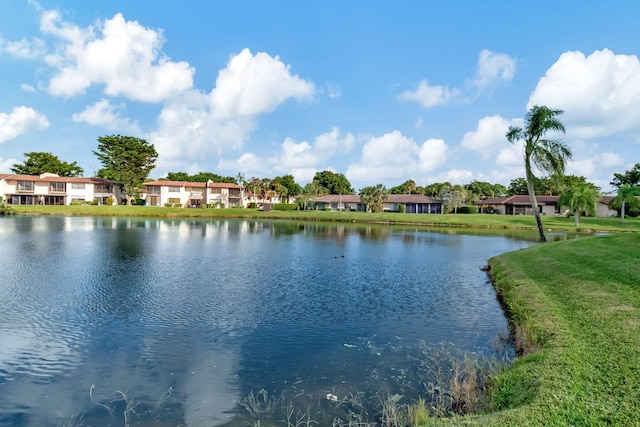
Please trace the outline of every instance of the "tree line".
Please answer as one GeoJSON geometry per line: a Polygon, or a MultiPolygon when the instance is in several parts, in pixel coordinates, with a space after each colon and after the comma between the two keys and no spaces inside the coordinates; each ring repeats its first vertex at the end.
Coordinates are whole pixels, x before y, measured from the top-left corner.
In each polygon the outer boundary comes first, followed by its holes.
{"type": "MultiPolygon", "coordinates": [[[[522,141],[524,145],[525,177],[514,178],[508,186],[475,180],[463,185],[440,182],[419,187],[412,178],[388,189],[382,184],[361,188],[358,193],[372,211],[380,211],[390,194],[421,194],[442,200],[446,207],[455,211],[460,207],[485,199],[513,195],[529,195],[541,241],[545,239],[535,195],[560,195],[562,204],[575,213],[577,225],[581,214],[595,212],[595,205],[600,196],[600,188],[589,182],[584,177],[564,174],[565,163],[573,156],[570,147],[561,140],[545,137],[548,132],[564,133],[564,127],[558,118],[564,111],[536,105],[526,115],[523,128],[511,126],[505,137],[511,143],[522,141]],[[534,168],[548,175],[539,177],[534,174],[534,168]]],[[[297,198],[305,207],[317,197],[329,194],[348,195],[356,193],[351,183],[343,174],[325,170],[315,174],[312,181],[303,186],[296,183],[292,174],[266,178],[252,177],[247,179],[239,172],[235,177],[219,175],[211,172],[200,172],[194,175],[183,172],[169,172],[163,179],[174,181],[201,182],[207,181],[233,183],[243,186],[249,198],[264,200],[297,198]]],[[[158,154],[153,145],[143,139],[119,135],[109,135],[98,138],[98,147],[93,153],[103,165],[95,177],[111,179],[119,185],[130,205],[155,166],[158,154]]],[[[49,152],[27,152],[23,163],[14,164],[10,169],[15,174],[35,175],[50,171],[64,177],[83,176],[84,170],[75,162],[66,162],[49,152]]],[[[618,193],[609,206],[621,212],[621,217],[640,214],[640,162],[624,173],[615,173],[611,184],[618,189],[618,193]]]]}

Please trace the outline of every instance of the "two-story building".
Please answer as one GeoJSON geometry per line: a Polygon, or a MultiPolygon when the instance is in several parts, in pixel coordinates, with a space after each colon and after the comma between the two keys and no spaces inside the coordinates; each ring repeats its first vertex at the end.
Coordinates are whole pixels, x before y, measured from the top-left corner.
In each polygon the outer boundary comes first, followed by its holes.
{"type": "Polygon", "coordinates": [[[211,180],[204,182],[170,181],[168,179],[144,183],[146,190],[145,198],[147,206],[164,206],[168,204],[184,207],[200,207],[204,205],[211,205],[219,207],[225,207],[244,206],[244,192],[243,187],[236,184],[211,182],[211,180]]]}
{"type": "Polygon", "coordinates": [[[62,177],[52,173],[45,173],[38,175],[27,175],[5,174],[0,175],[0,194],[7,203],[17,205],[69,205],[73,201],[80,201],[91,202],[95,200],[100,204],[106,204],[109,199],[113,204],[117,204],[121,197],[120,188],[113,181],[99,178],[71,177],[62,177]]]}

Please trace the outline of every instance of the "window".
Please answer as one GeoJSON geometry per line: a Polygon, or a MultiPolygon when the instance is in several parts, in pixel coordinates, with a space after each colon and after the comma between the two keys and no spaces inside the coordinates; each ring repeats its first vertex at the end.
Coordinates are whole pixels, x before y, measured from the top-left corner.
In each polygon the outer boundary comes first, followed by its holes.
{"type": "Polygon", "coordinates": [[[34,182],[32,181],[18,181],[18,191],[30,191],[30,192],[34,191],[34,182]]]}
{"type": "Polygon", "coordinates": [[[178,198],[169,198],[168,201],[168,203],[179,204],[181,203],[180,199],[178,198]]]}
{"type": "Polygon", "coordinates": [[[49,191],[52,192],[65,192],[65,183],[61,182],[51,182],[49,185],[49,191]]]}
{"type": "Polygon", "coordinates": [[[85,189],[85,184],[83,183],[72,183],[72,189],[85,189]]]}
{"type": "Polygon", "coordinates": [[[230,197],[241,197],[241,191],[237,189],[230,189],[229,191],[230,197]]]}
{"type": "Polygon", "coordinates": [[[180,192],[180,188],[182,187],[176,186],[171,186],[169,187],[168,188],[168,192],[180,192]]]}
{"type": "Polygon", "coordinates": [[[148,186],[147,189],[147,194],[152,195],[150,194],[159,195],[161,194],[161,188],[156,186],[148,186]]]}
{"type": "Polygon", "coordinates": [[[102,193],[110,193],[111,191],[111,185],[105,184],[96,184],[95,187],[95,192],[102,193]]]}
{"type": "Polygon", "coordinates": [[[222,190],[221,192],[222,189],[218,187],[213,187],[215,188],[210,188],[210,193],[213,194],[221,194],[222,190]]]}

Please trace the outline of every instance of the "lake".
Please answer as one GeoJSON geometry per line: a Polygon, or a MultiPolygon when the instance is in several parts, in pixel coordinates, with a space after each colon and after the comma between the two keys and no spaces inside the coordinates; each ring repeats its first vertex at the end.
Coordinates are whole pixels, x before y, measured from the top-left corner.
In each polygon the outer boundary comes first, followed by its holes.
{"type": "Polygon", "coordinates": [[[529,246],[536,233],[520,231],[505,235],[419,228],[284,221],[145,219],[98,217],[15,217],[0,217],[0,426],[78,426],[82,425],[145,426],[287,425],[284,417],[305,414],[323,425],[357,410],[370,420],[385,395],[409,402],[429,392],[456,361],[470,356],[508,361],[514,350],[508,344],[507,321],[482,268],[491,256],[529,246]]]}

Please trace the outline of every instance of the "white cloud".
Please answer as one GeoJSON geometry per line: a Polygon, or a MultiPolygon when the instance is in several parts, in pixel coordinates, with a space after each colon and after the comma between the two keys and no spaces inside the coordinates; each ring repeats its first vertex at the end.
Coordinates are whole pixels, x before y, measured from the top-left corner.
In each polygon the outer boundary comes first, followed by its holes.
{"type": "Polygon", "coordinates": [[[263,51],[253,55],[250,50],[245,48],[238,54],[232,57],[225,69],[221,70],[216,81],[216,86],[211,95],[211,100],[216,118],[223,119],[240,116],[254,116],[272,111],[279,105],[291,97],[299,100],[311,98],[316,90],[313,83],[305,81],[298,76],[290,74],[290,66],[283,63],[278,56],[272,57],[263,51]]]}
{"type": "Polygon", "coordinates": [[[159,51],[164,43],[161,33],[141,26],[137,21],[125,21],[124,17],[119,13],[94,27],[83,29],[71,23],[63,22],[57,11],[45,11],[41,18],[41,31],[59,38],[60,44],[55,54],[46,55],[46,62],[59,71],[50,80],[48,88],[51,94],[68,97],[80,94],[93,84],[103,84],[105,94],[112,96],[124,96],[133,100],[148,102],[157,102],[177,95],[192,87],[194,70],[187,62],[173,62],[159,51]]]}
{"type": "Polygon", "coordinates": [[[442,139],[429,139],[419,146],[410,138],[404,136],[397,130],[382,136],[373,138],[363,146],[361,161],[356,164],[349,165],[345,175],[351,180],[372,183],[391,178],[395,179],[410,175],[429,172],[441,167],[448,158],[449,148],[442,139]]]}
{"type": "Polygon", "coordinates": [[[279,105],[289,99],[306,99],[312,96],[315,90],[313,84],[289,73],[290,66],[286,65],[277,57],[272,57],[265,53],[252,54],[247,48],[237,55],[231,58],[227,67],[219,72],[215,87],[210,94],[204,94],[194,90],[189,91],[165,105],[159,116],[157,129],[148,135],[148,140],[154,144],[159,153],[158,165],[203,158],[202,156],[213,152],[219,155],[232,150],[241,149],[252,132],[257,128],[259,115],[273,111],[279,105]]]}
{"type": "Polygon", "coordinates": [[[491,86],[502,81],[509,81],[514,78],[516,69],[516,60],[505,53],[495,53],[486,49],[480,52],[475,78],[472,80],[471,84],[481,89],[491,86]]]}
{"type": "Polygon", "coordinates": [[[44,129],[49,127],[49,123],[45,115],[29,107],[23,106],[14,107],[10,114],[4,113],[0,113],[0,143],[3,143],[13,139],[22,134],[26,133],[32,129],[44,129]]]}
{"type": "Polygon", "coordinates": [[[522,120],[507,120],[498,115],[482,117],[478,122],[476,130],[467,132],[464,135],[461,142],[461,146],[465,148],[482,154],[483,159],[487,159],[505,146],[508,142],[505,136],[510,126],[514,125],[517,126],[522,126],[522,120]]]}
{"type": "Polygon", "coordinates": [[[428,183],[439,182],[448,182],[452,184],[467,184],[474,179],[474,174],[472,171],[459,169],[452,169],[433,177],[428,178],[428,183]]]}
{"type": "Polygon", "coordinates": [[[506,143],[504,147],[500,148],[496,158],[495,164],[503,166],[510,166],[522,164],[524,165],[523,150],[523,146],[522,142],[517,142],[513,144],[506,143]]]}
{"type": "Polygon", "coordinates": [[[18,163],[18,160],[14,158],[10,158],[6,159],[6,160],[0,157],[0,172],[6,172],[10,170],[10,169],[13,165],[18,163]]]}
{"type": "Polygon", "coordinates": [[[140,130],[136,122],[131,122],[127,117],[121,117],[120,112],[124,107],[123,105],[117,106],[110,104],[108,100],[103,99],[88,107],[80,113],[73,114],[72,119],[76,122],[83,122],[93,126],[100,126],[110,130],[118,130],[136,134],[140,134],[140,130]]]}
{"type": "Polygon", "coordinates": [[[34,38],[30,40],[23,38],[18,41],[7,41],[0,37],[0,53],[6,53],[14,57],[32,59],[41,57],[45,54],[44,42],[40,39],[34,38]]]}
{"type": "Polygon", "coordinates": [[[402,101],[415,101],[427,108],[445,104],[460,95],[460,91],[458,89],[437,85],[430,85],[426,80],[422,80],[419,84],[417,89],[413,91],[406,91],[399,95],[398,99],[402,101]]]}
{"type": "Polygon", "coordinates": [[[261,175],[266,171],[265,162],[253,153],[245,153],[236,159],[229,160],[221,158],[216,169],[231,171],[236,171],[245,174],[261,175]]]}
{"type": "Polygon", "coordinates": [[[30,93],[36,92],[36,88],[28,84],[24,83],[20,85],[21,90],[25,91],[26,92],[32,92],[30,93]]]}
{"type": "Polygon", "coordinates": [[[338,128],[334,127],[329,131],[318,136],[312,144],[306,141],[296,143],[292,138],[288,138],[281,144],[281,151],[279,155],[271,161],[274,165],[276,170],[287,172],[294,169],[314,167],[329,160],[332,157],[339,153],[343,154],[349,152],[353,147],[355,142],[355,138],[350,132],[342,137],[338,128]]]}
{"type": "Polygon", "coordinates": [[[537,104],[566,110],[562,119],[567,129],[567,135],[582,138],[593,138],[640,130],[640,62],[636,55],[617,55],[605,48],[586,57],[581,51],[564,52],[540,80],[529,100],[527,109],[537,104]]]}

